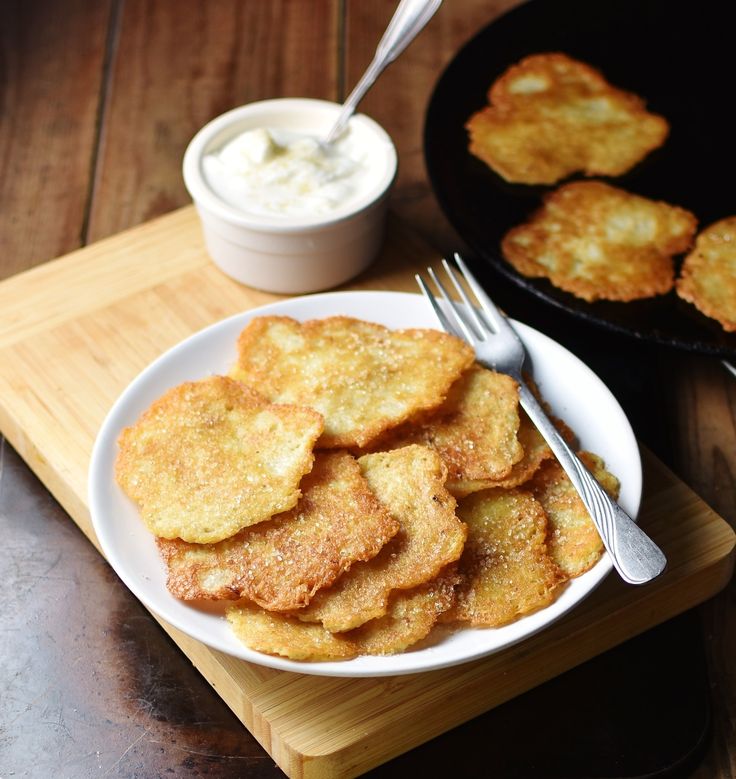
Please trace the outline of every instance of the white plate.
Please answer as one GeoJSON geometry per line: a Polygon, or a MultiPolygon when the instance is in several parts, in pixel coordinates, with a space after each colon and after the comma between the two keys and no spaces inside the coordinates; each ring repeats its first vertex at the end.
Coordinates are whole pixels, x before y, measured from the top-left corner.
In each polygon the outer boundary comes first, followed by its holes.
{"type": "MultiPolygon", "coordinates": [[[[336,676],[377,676],[406,674],[447,667],[490,654],[530,636],[549,625],[587,596],[612,569],[606,554],[591,571],[570,582],[552,605],[498,629],[462,629],[431,645],[393,656],[366,656],[343,662],[302,663],[265,655],[245,648],[234,636],[218,608],[205,609],[189,605],[168,594],[164,566],[159,558],[154,540],[140,519],[136,509],[116,484],[113,473],[117,438],[122,428],[133,423],[148,406],[170,388],[186,381],[226,372],[235,359],[237,336],[250,319],[259,315],[287,315],[299,320],[344,314],[393,327],[438,327],[428,304],[420,295],[386,292],[346,292],[308,296],[279,302],[223,320],[188,338],[157,359],[128,386],[105,419],[94,446],[89,475],[89,500],[93,526],[107,559],[125,584],[147,607],[177,629],[218,650],[257,664],[302,673],[336,676]]],[[[567,422],[579,436],[582,447],[602,455],[609,470],[621,479],[620,504],[634,518],[638,512],[642,483],[641,464],[637,444],[629,422],[615,398],[595,374],[566,349],[529,326],[514,323],[528,350],[533,375],[553,411],[567,422]]]]}

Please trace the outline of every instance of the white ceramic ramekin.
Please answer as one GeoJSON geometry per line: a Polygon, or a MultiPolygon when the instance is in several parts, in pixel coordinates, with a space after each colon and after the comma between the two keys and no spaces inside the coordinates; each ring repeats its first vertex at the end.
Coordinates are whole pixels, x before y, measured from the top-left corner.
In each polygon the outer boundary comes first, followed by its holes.
{"type": "Polygon", "coordinates": [[[240,282],[263,290],[286,294],[313,292],[337,286],[363,271],[373,260],[382,244],[388,196],[397,173],[397,154],[390,137],[377,123],[363,114],[350,119],[350,132],[369,152],[372,172],[370,184],[348,208],[337,209],[333,214],[304,218],[261,215],[236,208],[218,196],[209,185],[203,167],[203,158],[246,130],[262,127],[298,131],[324,137],[339,113],[340,105],[325,101],[309,99],[284,98],[252,103],[227,112],[208,123],[192,139],[184,155],[183,170],[185,184],[198,210],[208,251],[215,263],[227,274],[240,282]]]}

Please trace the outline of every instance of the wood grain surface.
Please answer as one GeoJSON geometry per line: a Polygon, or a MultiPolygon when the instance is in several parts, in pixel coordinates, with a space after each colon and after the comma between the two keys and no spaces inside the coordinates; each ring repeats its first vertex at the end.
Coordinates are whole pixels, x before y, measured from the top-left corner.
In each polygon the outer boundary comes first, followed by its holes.
{"type": "Polygon", "coordinates": [[[129,0],[120,4],[111,43],[111,61],[106,80],[98,154],[86,242],[94,241],[174,209],[189,201],[180,174],[182,157],[188,141],[202,125],[225,110],[259,99],[290,94],[334,100],[337,96],[338,0],[253,2],[230,0],[187,2],[183,6],[170,2],[153,3],[148,0],[129,0]]]}
{"type": "Polygon", "coordinates": [[[0,237],[0,273],[5,277],[83,245],[91,199],[91,183],[98,140],[98,116],[108,41],[113,23],[111,2],[104,0],[71,0],[63,5],[52,0],[13,1],[0,4],[2,119],[0,127],[0,211],[3,227],[0,237]]]}
{"type": "MultiPolygon", "coordinates": [[[[342,98],[367,63],[394,4],[385,0],[210,1],[76,0],[10,0],[0,5],[0,171],[0,274],[5,277],[188,202],[180,177],[181,150],[200,124],[223,110],[258,97],[297,95],[342,98]]],[[[7,540],[0,571],[7,597],[0,640],[0,775],[33,776],[281,776],[275,765],[122,585],[10,447],[4,444],[0,464],[0,529],[7,540]]],[[[673,735],[684,745],[703,720],[696,704],[704,700],[695,665],[707,657],[713,731],[685,769],[699,779],[727,779],[736,775],[736,683],[731,666],[736,652],[736,601],[733,585],[700,609],[535,691],[376,771],[376,776],[404,776],[410,773],[486,776],[488,733],[498,733],[494,775],[605,776],[684,769],[670,743],[673,735]],[[591,707],[589,689],[606,671],[622,690],[634,680],[642,694],[633,713],[612,691],[600,691],[606,705],[591,707]],[[513,750],[516,736],[533,715],[546,724],[535,742],[513,750]],[[564,740],[598,717],[602,724],[585,745],[564,740]],[[562,728],[558,714],[560,699],[568,704],[562,728]],[[634,742],[632,733],[648,730],[646,743],[634,742]],[[625,678],[614,675],[622,665],[634,670],[625,678]]],[[[714,360],[621,343],[534,310],[512,290],[501,289],[502,301],[511,312],[543,328],[584,357],[614,389],[643,440],[731,524],[736,526],[736,383],[714,360]]],[[[421,127],[428,97],[444,66],[465,40],[515,1],[451,0],[369,94],[361,108],[384,124],[396,142],[402,166],[391,208],[445,253],[458,247],[458,240],[437,209],[427,182],[421,152],[421,127]]]]}

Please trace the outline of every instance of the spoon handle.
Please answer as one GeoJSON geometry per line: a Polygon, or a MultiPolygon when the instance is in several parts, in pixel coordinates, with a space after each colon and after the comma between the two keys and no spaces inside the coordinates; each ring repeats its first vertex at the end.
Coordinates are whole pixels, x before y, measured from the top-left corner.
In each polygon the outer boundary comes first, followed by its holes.
{"type": "Polygon", "coordinates": [[[394,61],[424,27],[440,6],[442,0],[401,0],[388,26],[377,47],[373,60],[344,103],[338,118],[325,139],[326,144],[332,143],[341,133],[360,101],[387,65],[394,61]]]}

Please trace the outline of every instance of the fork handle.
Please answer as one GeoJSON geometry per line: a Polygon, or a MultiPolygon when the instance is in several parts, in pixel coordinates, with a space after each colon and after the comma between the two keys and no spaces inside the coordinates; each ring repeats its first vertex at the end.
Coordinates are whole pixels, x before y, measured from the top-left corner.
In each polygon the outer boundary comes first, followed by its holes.
{"type": "Polygon", "coordinates": [[[626,582],[633,584],[643,584],[657,577],[666,568],[666,558],[660,549],[609,495],[603,489],[568,445],[524,382],[517,377],[519,381],[520,403],[547,442],[575,488],[578,492],[596,527],[617,571],[626,582]]]}

